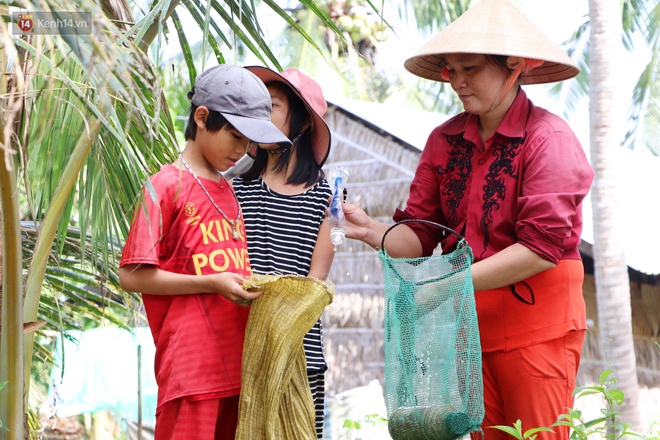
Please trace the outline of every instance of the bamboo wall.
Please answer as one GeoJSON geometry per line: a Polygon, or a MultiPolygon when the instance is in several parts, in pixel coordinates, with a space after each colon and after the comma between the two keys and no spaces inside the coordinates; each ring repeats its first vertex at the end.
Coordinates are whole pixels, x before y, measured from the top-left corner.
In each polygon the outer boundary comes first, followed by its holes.
{"type": "MultiPolygon", "coordinates": [[[[637,363],[638,380],[641,385],[652,387],[660,387],[660,345],[660,311],[660,285],[631,281],[630,287],[633,333],[637,363]]],[[[608,352],[607,344],[603,344],[599,337],[599,327],[594,274],[585,274],[583,289],[587,310],[587,316],[589,327],[583,348],[580,372],[578,378],[578,383],[592,383],[602,371],[608,369],[608,358],[603,354],[608,352]]]]}

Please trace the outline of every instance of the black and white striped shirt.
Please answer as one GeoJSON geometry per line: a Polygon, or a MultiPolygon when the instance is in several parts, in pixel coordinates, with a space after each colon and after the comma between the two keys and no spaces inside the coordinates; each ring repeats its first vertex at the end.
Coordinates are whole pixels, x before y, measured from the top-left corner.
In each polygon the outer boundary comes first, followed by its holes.
{"type": "MultiPolygon", "coordinates": [[[[280,194],[271,190],[261,178],[246,182],[238,175],[233,181],[233,186],[241,207],[246,229],[250,263],[254,273],[278,273],[308,276],[313,252],[321,223],[323,222],[332,192],[325,178],[303,193],[294,195],[280,194]]],[[[305,336],[303,342],[307,359],[308,372],[326,371],[327,367],[323,353],[323,345],[321,321],[319,320],[305,336]]]]}

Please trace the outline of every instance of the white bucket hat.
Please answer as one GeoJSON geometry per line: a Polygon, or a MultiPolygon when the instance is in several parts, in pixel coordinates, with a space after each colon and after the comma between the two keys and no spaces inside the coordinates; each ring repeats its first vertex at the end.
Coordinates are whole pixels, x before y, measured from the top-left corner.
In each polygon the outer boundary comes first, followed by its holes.
{"type": "Polygon", "coordinates": [[[551,41],[532,21],[523,14],[508,0],[481,0],[424,45],[419,52],[404,62],[404,66],[409,72],[426,79],[447,82],[447,78],[440,75],[445,66],[444,55],[456,53],[467,53],[519,57],[524,59],[543,61],[539,67],[532,67],[535,63],[520,74],[521,84],[539,84],[555,82],[573,78],[581,71],[565,52],[551,41]]]}

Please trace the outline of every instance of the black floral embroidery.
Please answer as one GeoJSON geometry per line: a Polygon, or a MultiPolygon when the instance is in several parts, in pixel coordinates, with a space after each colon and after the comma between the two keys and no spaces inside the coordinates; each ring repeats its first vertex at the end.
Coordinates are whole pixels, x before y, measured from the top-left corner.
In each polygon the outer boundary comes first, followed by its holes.
{"type": "Polygon", "coordinates": [[[436,172],[441,175],[448,174],[449,176],[441,191],[447,207],[447,211],[446,218],[451,228],[456,228],[458,221],[458,208],[465,194],[468,180],[472,170],[471,160],[473,155],[474,144],[461,136],[463,135],[449,135],[445,138],[449,145],[447,152],[449,156],[449,160],[446,166],[438,165],[436,168],[436,172]]]}
{"type": "Polygon", "coordinates": [[[489,171],[486,177],[486,181],[483,187],[484,191],[482,208],[483,212],[480,224],[484,235],[483,250],[481,256],[486,251],[489,240],[489,232],[490,228],[493,223],[493,212],[500,208],[500,201],[505,200],[506,196],[506,190],[505,179],[506,175],[515,180],[518,176],[518,172],[514,163],[514,158],[518,155],[520,146],[525,143],[525,138],[512,138],[503,143],[494,143],[492,149],[492,154],[495,158],[489,167],[489,171]]]}

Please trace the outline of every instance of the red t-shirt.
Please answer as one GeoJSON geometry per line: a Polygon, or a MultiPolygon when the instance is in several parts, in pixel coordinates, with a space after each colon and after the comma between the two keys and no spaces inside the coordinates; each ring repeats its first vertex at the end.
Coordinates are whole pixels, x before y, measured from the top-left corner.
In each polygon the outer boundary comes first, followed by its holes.
{"type": "MultiPolygon", "coordinates": [[[[142,296],[156,348],[155,371],[158,388],[158,405],[173,399],[185,396],[195,396],[199,398],[213,398],[239,394],[240,390],[241,364],[244,335],[249,310],[235,305],[219,294],[173,295],[164,296],[144,294],[142,296]]],[[[144,187],[144,200],[136,210],[132,226],[123,251],[120,267],[129,264],[148,264],[170,272],[202,275],[223,272],[232,272],[249,276],[250,270],[243,220],[238,221],[239,240],[232,240],[231,226],[216,209],[190,173],[171,165],[167,165],[150,178],[150,184],[144,187]]],[[[239,211],[233,191],[225,180],[220,183],[211,180],[199,178],[215,202],[231,220],[235,220],[239,211]]]]}
{"type": "MultiPolygon", "coordinates": [[[[410,194],[405,211],[397,210],[393,217],[396,222],[408,218],[429,220],[449,227],[464,236],[473,251],[476,261],[487,258],[515,243],[520,243],[556,265],[561,260],[580,260],[579,246],[582,227],[582,201],[590,189],[594,173],[578,140],[566,122],[554,114],[533,105],[521,89],[500,126],[484,146],[481,141],[477,116],[464,112],[433,130],[422,153],[410,190],[410,194]]],[[[554,302],[543,301],[544,307],[526,305],[536,329],[553,328],[546,340],[576,326],[584,328],[584,308],[582,304],[580,277],[576,277],[572,267],[570,277],[563,267],[552,272],[562,276],[565,295],[546,294],[555,296],[554,302]],[[568,303],[578,305],[567,314],[563,313],[568,303]]],[[[508,287],[498,290],[500,298],[494,299],[495,293],[476,295],[482,342],[491,347],[508,348],[527,344],[522,336],[515,344],[504,343],[513,326],[494,321],[502,318],[504,309],[510,309],[518,301],[508,287]]],[[[445,252],[453,250],[457,240],[455,235],[442,236],[438,228],[419,223],[407,223],[420,238],[425,255],[430,255],[440,241],[445,252]]],[[[534,294],[538,297],[545,284],[541,283],[534,294]]]]}

